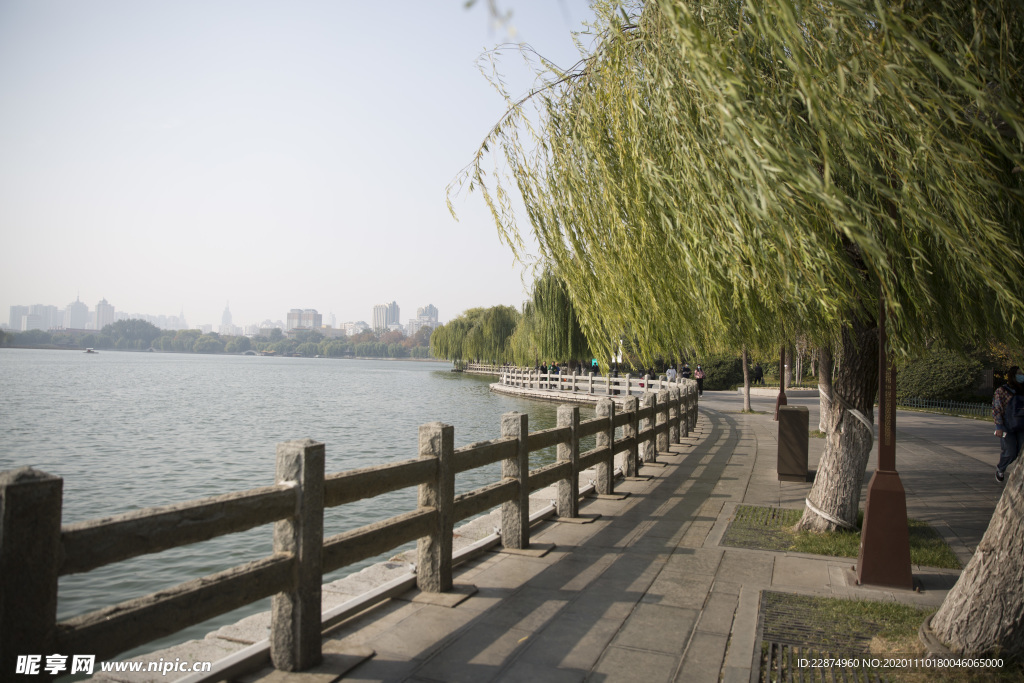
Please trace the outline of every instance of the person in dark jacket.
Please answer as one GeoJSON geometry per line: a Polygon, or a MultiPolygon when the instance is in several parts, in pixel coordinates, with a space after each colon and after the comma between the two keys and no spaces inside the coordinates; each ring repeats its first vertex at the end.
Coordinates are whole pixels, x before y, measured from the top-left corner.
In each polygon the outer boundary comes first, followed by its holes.
{"type": "Polygon", "coordinates": [[[1010,429],[1007,413],[1007,409],[1015,397],[1024,393],[1024,374],[1018,366],[1012,366],[1006,376],[1006,382],[996,390],[993,399],[993,417],[995,425],[995,435],[1001,438],[1001,456],[996,468],[995,476],[997,481],[1004,482],[1006,468],[1017,459],[1024,444],[1024,431],[1010,429]]]}

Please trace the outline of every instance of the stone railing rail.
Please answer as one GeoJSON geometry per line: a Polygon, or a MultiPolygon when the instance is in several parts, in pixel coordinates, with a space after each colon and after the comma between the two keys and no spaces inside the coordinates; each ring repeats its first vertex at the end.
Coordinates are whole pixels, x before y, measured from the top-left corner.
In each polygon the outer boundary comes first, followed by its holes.
{"type": "Polygon", "coordinates": [[[514,387],[561,392],[584,393],[609,396],[618,395],[628,396],[648,392],[656,392],[672,386],[686,386],[691,381],[678,377],[669,381],[664,374],[658,377],[626,375],[619,377],[603,376],[590,372],[583,374],[578,371],[571,373],[549,373],[541,374],[538,370],[526,368],[514,368],[504,367],[500,373],[500,384],[514,387]]]}
{"type": "Polygon", "coordinates": [[[505,370],[507,366],[478,363],[466,363],[463,371],[469,373],[496,375],[500,375],[503,370],[505,370]]]}
{"type": "Polygon", "coordinates": [[[529,493],[557,483],[556,514],[564,518],[578,516],[579,472],[597,466],[596,493],[613,494],[615,456],[625,452],[621,469],[627,477],[696,426],[697,408],[695,382],[625,398],[624,411],[608,398],[597,402],[597,417],[581,423],[578,406],[558,406],[557,427],[529,433],[527,414],[503,414],[500,438],[454,449],[454,427],[437,422],[419,427],[419,457],[407,461],[324,475],[325,446],[308,439],[277,444],[276,485],[61,526],[62,478],[26,467],[0,473],[0,668],[4,677],[14,671],[18,654],[91,653],[99,661],[269,596],[273,596],[268,652],[275,668],[288,671],[305,670],[321,661],[321,633],[325,623],[337,623],[342,614],[321,614],[321,587],[323,574],[381,554],[418,539],[416,583],[423,592],[442,593],[452,589],[454,523],[501,505],[501,540],[505,549],[529,548],[529,493]],[[60,622],[56,620],[58,577],[248,529],[275,521],[271,556],[60,622]],[[417,509],[324,539],[324,509],[418,485],[417,509]],[[503,477],[495,483],[455,496],[455,474],[501,461],[503,477]],[[529,453],[557,445],[557,462],[529,471],[529,453]],[[580,439],[596,434],[597,448],[580,454],[580,439]]]}

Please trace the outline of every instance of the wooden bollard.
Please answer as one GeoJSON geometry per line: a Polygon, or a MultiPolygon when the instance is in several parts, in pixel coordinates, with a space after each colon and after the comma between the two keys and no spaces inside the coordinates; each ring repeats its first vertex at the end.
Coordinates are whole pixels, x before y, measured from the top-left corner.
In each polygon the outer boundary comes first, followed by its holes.
{"type": "Polygon", "coordinates": [[[557,514],[561,517],[578,517],[579,481],[579,406],[560,405],[557,410],[557,427],[570,427],[570,434],[568,442],[559,442],[557,446],[557,462],[571,462],[571,471],[568,477],[558,481],[557,514]]]}
{"type": "Polygon", "coordinates": [[[454,471],[452,467],[454,448],[454,427],[437,421],[419,426],[419,458],[437,458],[437,478],[419,486],[418,501],[419,508],[436,508],[437,520],[429,535],[419,539],[417,546],[417,586],[421,591],[438,593],[449,591],[453,586],[452,563],[452,545],[454,521],[454,471]]]}
{"type": "Polygon", "coordinates": [[[596,433],[596,448],[608,447],[609,451],[608,457],[600,462],[597,467],[597,474],[596,489],[598,494],[609,495],[613,493],[614,481],[614,453],[612,449],[614,441],[614,427],[615,407],[614,402],[609,399],[603,398],[596,403],[596,415],[607,420],[607,428],[596,433]]]}
{"type": "Polygon", "coordinates": [[[302,671],[321,662],[321,601],[324,498],[325,445],[309,439],[278,443],[276,459],[276,483],[293,485],[297,487],[298,507],[294,516],[275,523],[273,538],[274,552],[294,554],[297,564],[295,583],[289,591],[275,595],[272,600],[270,645],[271,655],[275,668],[285,671],[302,671]]]}
{"type": "Polygon", "coordinates": [[[516,500],[503,502],[501,511],[502,529],[501,536],[503,547],[509,549],[524,549],[529,547],[529,484],[528,415],[524,413],[511,412],[501,415],[501,437],[512,437],[517,439],[517,449],[515,457],[502,460],[502,478],[518,480],[519,490],[516,500]]]}
{"type": "MultiPolygon", "coordinates": [[[[56,625],[58,578],[61,550],[62,478],[27,467],[0,473],[0,679],[14,681],[18,655],[45,655],[53,653],[56,625]]],[[[40,665],[40,680],[50,680],[40,665]]]]}

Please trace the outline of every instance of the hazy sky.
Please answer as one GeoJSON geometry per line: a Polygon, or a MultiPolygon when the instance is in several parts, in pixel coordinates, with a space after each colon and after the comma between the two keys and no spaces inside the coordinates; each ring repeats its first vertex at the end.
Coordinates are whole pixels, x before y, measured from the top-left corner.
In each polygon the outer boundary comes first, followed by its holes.
{"type": "MultiPolygon", "coordinates": [[[[370,321],[372,305],[398,300],[403,323],[420,307],[433,302],[444,321],[470,307],[520,303],[525,297],[521,269],[501,242],[477,193],[456,201],[460,222],[449,217],[444,188],[469,160],[505,105],[475,64],[483,51],[510,39],[509,27],[495,26],[484,0],[467,10],[463,0],[360,2],[335,1],[275,2],[207,0],[175,2],[2,0],[0,10],[0,320],[6,321],[10,305],[48,304],[63,307],[78,296],[91,308],[104,296],[118,311],[185,315],[190,325],[218,324],[227,301],[238,325],[282,318],[290,308],[317,308],[328,319],[370,321]]],[[[513,34],[565,68],[579,58],[570,34],[593,16],[584,0],[503,0],[498,7],[510,11],[513,34]]],[[[525,93],[533,81],[519,58],[510,54],[501,64],[515,93],[525,93]]]]}

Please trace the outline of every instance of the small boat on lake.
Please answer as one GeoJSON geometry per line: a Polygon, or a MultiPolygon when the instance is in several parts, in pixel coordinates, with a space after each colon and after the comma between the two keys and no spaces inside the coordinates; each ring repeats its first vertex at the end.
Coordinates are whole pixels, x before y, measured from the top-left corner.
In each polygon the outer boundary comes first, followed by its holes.
{"type": "Polygon", "coordinates": [[[95,350],[96,349],[90,347],[85,350],[85,353],[90,354],[98,354],[99,352],[95,350]]]}

